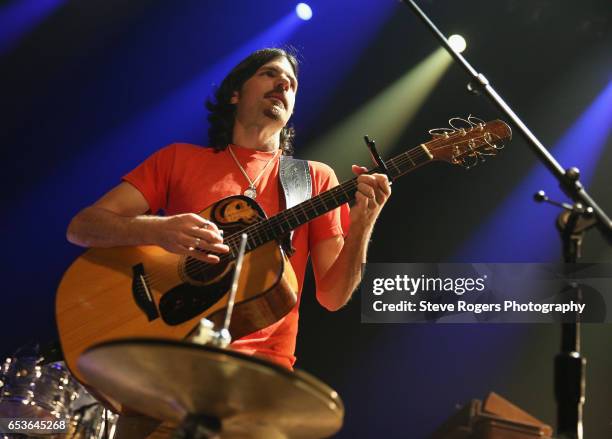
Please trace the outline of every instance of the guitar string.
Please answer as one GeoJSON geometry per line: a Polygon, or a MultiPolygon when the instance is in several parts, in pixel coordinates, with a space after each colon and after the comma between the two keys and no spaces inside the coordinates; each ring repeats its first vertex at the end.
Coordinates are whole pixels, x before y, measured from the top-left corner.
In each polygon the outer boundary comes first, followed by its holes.
{"type": "MultiPolygon", "coordinates": [[[[250,235],[248,248],[252,250],[274,239],[279,225],[289,223],[288,209],[265,220],[263,224],[259,222],[246,227],[239,232],[228,237],[225,242],[232,249],[237,248],[241,234],[255,229],[256,233],[250,235]],[[268,235],[272,234],[273,238],[267,239],[268,235]],[[252,241],[260,241],[259,245],[252,241]]],[[[235,258],[230,250],[230,253],[219,255],[220,261],[216,264],[210,264],[187,255],[187,260],[183,265],[184,270],[195,276],[204,275],[213,269],[218,270],[218,265],[230,262],[235,258]]],[[[422,147],[418,146],[395,157],[386,163],[399,168],[410,161],[414,168],[427,162],[415,163],[414,159],[425,157],[430,161],[429,156],[422,147]]],[[[351,179],[331,189],[320,196],[313,199],[310,207],[316,212],[323,209],[323,214],[333,209],[328,209],[325,201],[333,203],[337,201],[332,192],[357,179],[351,179]]],[[[172,275],[173,280],[177,275],[179,270],[174,265],[168,269],[164,267],[145,274],[147,281],[152,286],[163,280],[168,281],[167,275],[172,275]]],[[[443,143],[443,147],[455,146],[470,140],[465,138],[451,145],[447,145],[449,138],[431,140],[426,146],[431,151],[441,147],[433,143],[443,143]]],[[[355,197],[351,194],[347,201],[355,197]]],[[[349,187],[345,189],[355,190],[349,187]]]]}
{"type": "MultiPolygon", "coordinates": [[[[290,217],[289,212],[294,213],[290,208],[266,220],[265,224],[257,223],[242,230],[238,233],[226,239],[226,243],[230,242],[231,244],[237,245],[237,242],[232,244],[231,240],[235,236],[238,240],[241,233],[246,232],[253,228],[260,229],[259,235],[254,235],[261,240],[261,234],[274,234],[279,225],[289,222],[288,218],[280,218],[281,216],[290,217]],[[278,224],[273,224],[275,220],[278,224]]],[[[353,182],[355,179],[346,182],[331,189],[320,196],[313,199],[310,207],[316,211],[321,209],[325,212],[332,210],[327,208],[327,202],[335,202],[336,195],[342,196],[337,192],[346,192],[341,188],[352,190],[356,188],[345,187],[349,182],[353,182]]],[[[393,165],[400,166],[409,161],[415,166],[414,160],[420,157],[428,156],[418,147],[413,151],[409,151],[398,156],[393,161],[393,165]]],[[[267,236],[264,241],[271,240],[267,236]]],[[[347,199],[353,198],[352,193],[347,199]]]]}
{"type": "MultiPolygon", "coordinates": [[[[261,237],[262,233],[275,235],[277,226],[273,222],[281,220],[278,214],[267,220],[264,224],[258,223],[254,224],[227,238],[226,243],[231,247],[236,247],[235,238],[239,238],[242,233],[252,228],[259,229],[258,233],[250,241],[260,240],[260,243],[254,242],[255,245],[249,245],[251,251],[261,245],[274,239],[261,237]]],[[[230,262],[235,258],[232,254],[222,254],[218,264],[211,264],[210,264],[187,255],[187,260],[183,265],[185,271],[189,272],[190,275],[198,277],[212,270],[218,270],[218,265],[230,262]]],[[[414,167],[427,162],[417,164],[413,160],[424,156],[428,156],[421,147],[417,147],[412,150],[406,152],[387,162],[399,167],[411,160],[414,167]]],[[[322,208],[326,212],[334,209],[328,209],[325,202],[326,197],[328,202],[337,201],[329,199],[334,197],[332,191],[356,179],[352,179],[326,192],[327,196],[317,197],[311,205],[315,212],[322,208]]],[[[152,286],[160,281],[159,275],[168,274],[172,274],[174,278],[178,273],[178,267],[173,266],[168,270],[160,270],[154,271],[147,275],[147,280],[152,286]]],[[[352,194],[347,201],[354,197],[352,194]]],[[[449,139],[442,139],[446,142],[449,139]]],[[[355,190],[349,187],[350,190],[355,190]]]]}
{"type": "MultiPolygon", "coordinates": [[[[404,164],[408,160],[412,161],[414,166],[418,166],[413,159],[425,155],[420,147],[416,147],[411,150],[399,155],[387,163],[393,162],[393,165],[404,164]]],[[[266,224],[258,223],[252,225],[252,228],[260,229],[263,233],[268,234],[268,232],[274,233],[278,225],[273,224],[273,220],[279,220],[280,214],[279,214],[266,220],[266,224]]],[[[335,189],[345,186],[344,182],[343,184],[335,187],[326,192],[329,196],[316,197],[316,203],[312,203],[314,208],[322,206],[326,212],[328,210],[325,201],[337,201],[329,199],[335,197],[333,193],[335,189]]],[[[430,141],[432,144],[437,140],[441,140],[443,144],[448,142],[448,138],[443,138],[430,141]]],[[[291,216],[286,213],[291,210],[286,210],[280,213],[285,215],[283,216],[291,216]]],[[[239,240],[239,235],[243,232],[249,230],[248,228],[242,230],[237,236],[239,240]]],[[[431,149],[436,149],[440,146],[430,145],[431,149]]],[[[289,222],[288,219],[283,218],[281,223],[289,222]]],[[[264,243],[271,239],[266,237],[264,243]]],[[[462,139],[463,143],[470,139],[462,139]]],[[[456,142],[455,144],[461,143],[461,142],[456,142]]],[[[443,146],[449,146],[448,144],[443,146]]],[[[233,244],[237,246],[237,243],[233,244]]]]}
{"type": "MultiPolygon", "coordinates": [[[[224,242],[231,248],[237,248],[241,234],[245,232],[250,236],[251,245],[247,245],[251,250],[274,239],[266,239],[260,235],[265,234],[274,236],[278,225],[280,214],[289,212],[286,210],[266,220],[264,224],[258,223],[248,226],[239,232],[228,237],[224,242]],[[252,229],[260,229],[254,234],[248,232],[252,229]],[[257,246],[256,240],[263,241],[257,246]]],[[[218,269],[218,264],[231,262],[235,257],[231,253],[219,255],[220,259],[219,263],[215,264],[210,264],[187,255],[187,260],[183,264],[183,272],[186,271],[193,276],[199,277],[214,269],[218,269]]],[[[159,269],[147,272],[144,276],[150,286],[154,286],[159,282],[174,280],[180,271],[173,263],[171,267],[163,267],[159,269]]],[[[335,202],[332,191],[338,192],[340,188],[348,183],[355,182],[357,178],[354,178],[334,187],[320,196],[313,198],[310,207],[317,213],[323,210],[323,214],[333,209],[328,209],[325,200],[329,203],[335,202]]],[[[420,146],[401,154],[389,161],[399,168],[403,165],[410,162],[417,167],[415,160],[424,157],[430,158],[420,146]]],[[[354,197],[354,193],[347,197],[349,202],[354,197]]],[[[356,187],[346,189],[354,190],[356,187]]]]}
{"type": "MultiPolygon", "coordinates": [[[[236,243],[231,241],[235,237],[239,239],[239,235],[251,228],[255,228],[258,232],[251,241],[257,240],[261,241],[258,245],[257,241],[249,245],[250,250],[254,249],[274,239],[278,224],[274,224],[275,220],[282,223],[289,222],[287,217],[281,222],[280,215],[276,215],[271,218],[267,219],[265,223],[257,223],[244,229],[239,233],[228,237],[226,243],[231,247],[236,247],[236,243]],[[269,238],[268,233],[272,234],[273,238],[269,238]],[[262,232],[267,237],[262,237],[262,232]]],[[[199,276],[204,275],[211,270],[218,270],[218,264],[210,264],[187,255],[187,261],[183,264],[184,270],[188,271],[193,276],[199,276]]],[[[400,166],[411,160],[414,167],[424,163],[416,164],[413,159],[426,156],[421,147],[417,147],[412,150],[406,152],[387,162],[396,166],[400,166]]],[[[334,209],[328,209],[325,200],[326,197],[328,202],[336,202],[335,198],[332,191],[346,185],[344,183],[326,192],[327,196],[318,197],[311,206],[317,213],[317,206],[326,212],[334,209]],[[330,196],[335,200],[331,200],[330,196]]],[[[178,266],[176,270],[173,267],[164,273],[159,270],[151,273],[147,276],[151,283],[157,283],[156,274],[167,274],[170,270],[175,277],[177,274],[178,266]]],[[[222,254],[220,258],[219,264],[231,262],[234,258],[233,254],[222,254]]],[[[470,139],[461,139],[464,143],[470,139]]],[[[350,195],[347,200],[348,201],[354,196],[350,195]]],[[[441,139],[446,143],[449,139],[441,139]]],[[[430,144],[430,149],[436,148],[435,147],[430,144]]],[[[354,188],[347,187],[352,191],[354,188]]]]}

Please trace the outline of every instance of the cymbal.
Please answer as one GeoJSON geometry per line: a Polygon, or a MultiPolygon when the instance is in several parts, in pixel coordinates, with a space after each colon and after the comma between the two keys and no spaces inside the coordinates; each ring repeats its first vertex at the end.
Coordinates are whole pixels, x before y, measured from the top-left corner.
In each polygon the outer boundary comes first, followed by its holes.
{"type": "Polygon", "coordinates": [[[85,351],[78,360],[78,368],[91,386],[125,406],[159,420],[179,423],[189,414],[200,414],[218,418],[221,422],[221,437],[302,438],[316,438],[327,437],[338,431],[342,425],[344,413],[343,403],[337,393],[319,380],[301,370],[293,372],[264,360],[217,347],[197,345],[189,342],[157,339],[127,339],[102,343],[85,351]]]}

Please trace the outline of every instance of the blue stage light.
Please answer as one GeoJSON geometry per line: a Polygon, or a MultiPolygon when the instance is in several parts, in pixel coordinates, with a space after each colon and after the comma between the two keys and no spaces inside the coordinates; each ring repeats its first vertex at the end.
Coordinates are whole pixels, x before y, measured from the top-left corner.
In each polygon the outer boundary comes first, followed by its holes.
{"type": "Polygon", "coordinates": [[[312,15],[313,15],[311,7],[308,4],[304,3],[299,3],[296,7],[296,13],[299,18],[306,21],[311,19],[312,15]]]}

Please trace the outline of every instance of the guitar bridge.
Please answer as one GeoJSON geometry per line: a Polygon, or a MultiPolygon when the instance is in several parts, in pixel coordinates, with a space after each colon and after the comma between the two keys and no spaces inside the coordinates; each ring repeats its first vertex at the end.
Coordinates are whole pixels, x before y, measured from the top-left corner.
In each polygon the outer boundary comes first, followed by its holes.
{"type": "Polygon", "coordinates": [[[132,292],[134,300],[137,305],[145,314],[150,322],[151,321],[157,319],[160,315],[155,303],[150,289],[147,283],[143,263],[132,266],[133,275],[132,284],[132,292]]]}

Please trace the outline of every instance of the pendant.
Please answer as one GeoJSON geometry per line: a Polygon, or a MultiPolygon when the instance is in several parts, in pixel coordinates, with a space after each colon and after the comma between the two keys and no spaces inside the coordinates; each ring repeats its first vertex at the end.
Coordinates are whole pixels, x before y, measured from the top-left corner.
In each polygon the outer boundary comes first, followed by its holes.
{"type": "Polygon", "coordinates": [[[252,199],[255,199],[257,195],[256,188],[251,186],[245,190],[243,194],[248,197],[252,199]]]}

